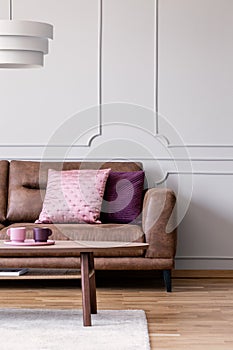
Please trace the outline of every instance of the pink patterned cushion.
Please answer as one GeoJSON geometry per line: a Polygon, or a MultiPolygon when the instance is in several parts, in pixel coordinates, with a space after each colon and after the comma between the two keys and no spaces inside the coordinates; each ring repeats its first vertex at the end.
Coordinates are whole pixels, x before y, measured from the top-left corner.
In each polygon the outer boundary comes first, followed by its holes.
{"type": "Polygon", "coordinates": [[[95,170],[78,170],[58,171],[49,169],[47,187],[44,201],[42,211],[36,223],[49,223],[53,222],[60,223],[102,223],[99,219],[103,196],[107,179],[111,169],[95,170]]]}

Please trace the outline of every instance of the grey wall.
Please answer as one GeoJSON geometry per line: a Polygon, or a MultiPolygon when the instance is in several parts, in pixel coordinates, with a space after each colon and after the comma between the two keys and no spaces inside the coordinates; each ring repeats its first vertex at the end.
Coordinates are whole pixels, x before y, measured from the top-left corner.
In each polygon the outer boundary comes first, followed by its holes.
{"type": "MultiPolygon", "coordinates": [[[[233,87],[233,71],[232,67],[233,49],[232,43],[233,25],[232,17],[233,9],[233,2],[229,0],[164,0],[159,2],[159,110],[177,129],[181,135],[192,160],[193,176],[193,190],[191,203],[185,218],[181,224],[177,257],[177,267],[184,268],[232,268],[233,219],[232,215],[233,161],[232,117],[233,111],[232,97],[233,87]]],[[[177,143],[164,125],[163,130],[170,140],[170,149],[178,151],[177,143]]],[[[175,176],[171,175],[168,182],[174,185],[175,176]]]]}
{"type": "MultiPolygon", "coordinates": [[[[233,54],[233,23],[232,18],[233,4],[231,0],[120,0],[103,0],[103,106],[100,126],[100,115],[98,107],[98,18],[99,4],[97,0],[14,0],[14,19],[28,19],[53,23],[55,32],[54,39],[50,44],[50,53],[45,58],[45,68],[36,70],[0,70],[1,137],[0,142],[1,158],[12,159],[116,159],[143,160],[150,186],[168,186],[176,191],[178,198],[178,214],[180,222],[176,268],[193,269],[233,269],[232,239],[233,217],[232,213],[233,203],[233,154],[232,128],[233,54]]],[[[8,2],[0,0],[1,18],[8,18],[8,2]]]]}

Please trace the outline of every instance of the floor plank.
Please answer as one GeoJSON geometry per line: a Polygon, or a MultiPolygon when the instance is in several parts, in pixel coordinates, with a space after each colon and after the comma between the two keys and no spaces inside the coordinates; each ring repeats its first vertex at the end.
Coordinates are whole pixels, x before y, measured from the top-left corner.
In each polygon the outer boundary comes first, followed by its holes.
{"type": "MultiPolygon", "coordinates": [[[[165,293],[161,275],[143,273],[97,272],[96,280],[97,286],[97,301],[99,309],[145,309],[148,321],[151,345],[152,349],[181,350],[233,350],[233,278],[227,278],[185,278],[173,278],[173,293],[165,293]]],[[[46,280],[37,281],[27,280],[0,281],[0,307],[41,308],[62,308],[66,309],[81,308],[82,303],[81,296],[80,280],[63,279],[65,280],[46,280]]]]}

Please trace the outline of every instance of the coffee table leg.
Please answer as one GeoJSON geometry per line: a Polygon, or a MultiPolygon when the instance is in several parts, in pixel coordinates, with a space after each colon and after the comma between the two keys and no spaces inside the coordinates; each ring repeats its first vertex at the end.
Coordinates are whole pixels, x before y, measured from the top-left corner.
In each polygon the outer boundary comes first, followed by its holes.
{"type": "Polygon", "coordinates": [[[97,309],[96,292],[96,286],[95,275],[94,262],[94,258],[93,253],[89,253],[89,271],[91,272],[90,283],[90,294],[91,312],[92,314],[96,314],[97,313],[97,309]]]}
{"type": "Polygon", "coordinates": [[[80,252],[81,270],[81,275],[82,295],[83,315],[83,325],[86,326],[91,326],[91,308],[90,293],[90,289],[89,268],[89,253],[83,253],[85,252],[81,253],[80,252]]]}

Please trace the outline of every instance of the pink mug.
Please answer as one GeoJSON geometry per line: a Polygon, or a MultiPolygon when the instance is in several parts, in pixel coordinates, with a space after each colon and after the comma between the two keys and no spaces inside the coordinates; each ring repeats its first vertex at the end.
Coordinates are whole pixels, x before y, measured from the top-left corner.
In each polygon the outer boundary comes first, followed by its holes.
{"type": "Polygon", "coordinates": [[[26,228],[24,227],[12,227],[7,230],[7,234],[12,242],[24,242],[24,241],[26,237],[26,228]]]}

